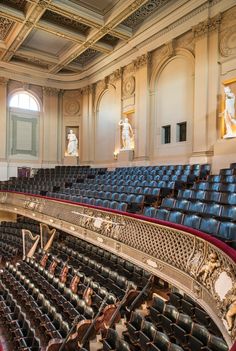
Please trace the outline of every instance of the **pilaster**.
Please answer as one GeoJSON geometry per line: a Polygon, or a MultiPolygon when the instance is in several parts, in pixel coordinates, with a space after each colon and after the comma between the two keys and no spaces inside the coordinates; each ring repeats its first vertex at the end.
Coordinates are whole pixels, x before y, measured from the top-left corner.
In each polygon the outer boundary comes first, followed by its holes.
{"type": "Polygon", "coordinates": [[[43,140],[42,161],[44,164],[51,163],[58,163],[58,143],[60,143],[60,140],[58,140],[58,118],[59,112],[58,95],[60,91],[59,89],[44,87],[43,90],[43,103],[44,107],[43,116],[43,140]]]}
{"type": "MultiPolygon", "coordinates": [[[[192,28],[195,39],[195,94],[194,98],[195,104],[194,110],[193,133],[193,153],[192,158],[198,157],[199,162],[208,162],[208,157],[212,155],[212,145],[216,137],[216,112],[217,100],[218,78],[218,66],[217,62],[218,42],[218,30],[221,16],[217,15],[200,23],[192,28]]],[[[198,162],[194,160],[193,162],[198,162]]]]}
{"type": "Polygon", "coordinates": [[[148,108],[148,69],[150,61],[150,54],[148,53],[139,57],[134,61],[135,73],[136,84],[135,95],[135,154],[135,160],[141,160],[139,161],[147,160],[149,151],[149,133],[148,108]]]}
{"type": "Polygon", "coordinates": [[[0,77],[0,103],[1,107],[0,122],[1,127],[0,130],[0,138],[1,142],[0,155],[0,159],[2,160],[6,159],[6,149],[7,139],[6,141],[7,135],[7,100],[8,102],[7,95],[7,89],[8,79],[0,77]]]}

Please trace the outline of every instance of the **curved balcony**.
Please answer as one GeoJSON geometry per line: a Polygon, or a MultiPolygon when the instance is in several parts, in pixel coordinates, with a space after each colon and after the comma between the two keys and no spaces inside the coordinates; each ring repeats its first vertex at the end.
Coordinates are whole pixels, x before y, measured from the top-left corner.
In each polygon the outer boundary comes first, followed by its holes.
{"type": "MultiPolygon", "coordinates": [[[[231,347],[236,336],[236,327],[230,330],[227,320],[232,311],[233,300],[235,310],[236,290],[236,251],[217,239],[209,235],[190,228],[137,215],[133,215],[112,210],[79,204],[64,200],[27,194],[5,191],[0,193],[0,210],[6,211],[26,216],[50,225],[92,243],[118,255],[138,265],[177,287],[197,301],[208,313],[221,331],[227,343],[231,347]]],[[[235,313],[232,317],[236,326],[236,319],[235,313]]],[[[235,351],[236,342],[230,350],[235,351]]]]}

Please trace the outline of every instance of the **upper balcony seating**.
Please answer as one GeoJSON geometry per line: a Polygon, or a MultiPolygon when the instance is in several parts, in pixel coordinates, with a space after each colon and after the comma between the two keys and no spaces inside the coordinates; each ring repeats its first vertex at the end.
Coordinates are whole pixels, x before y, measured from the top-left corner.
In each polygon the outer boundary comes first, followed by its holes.
{"type": "Polygon", "coordinates": [[[91,205],[106,207],[130,212],[141,213],[144,205],[158,204],[161,198],[170,195],[174,195],[178,189],[188,186],[198,179],[204,179],[210,172],[210,165],[178,165],[176,166],[131,167],[129,168],[119,168],[109,172],[105,169],[93,169],[86,167],[74,167],[58,166],[54,169],[40,169],[33,178],[12,178],[7,182],[2,182],[0,186],[1,190],[9,190],[26,192],[54,197],[65,200],[85,203],[91,205]],[[121,205],[114,203],[114,201],[118,202],[127,203],[121,205]],[[119,195],[113,197],[113,193],[118,193],[119,195]]]}
{"type": "MultiPolygon", "coordinates": [[[[144,215],[159,219],[184,225],[204,232],[214,236],[224,241],[236,249],[236,175],[225,175],[231,173],[225,169],[219,172],[221,173],[218,175],[212,175],[208,176],[207,181],[201,181],[194,183],[192,189],[183,189],[179,190],[176,197],[168,197],[163,199],[159,208],[149,207],[144,208],[144,215]]],[[[233,173],[236,168],[233,168],[233,173]]]]}

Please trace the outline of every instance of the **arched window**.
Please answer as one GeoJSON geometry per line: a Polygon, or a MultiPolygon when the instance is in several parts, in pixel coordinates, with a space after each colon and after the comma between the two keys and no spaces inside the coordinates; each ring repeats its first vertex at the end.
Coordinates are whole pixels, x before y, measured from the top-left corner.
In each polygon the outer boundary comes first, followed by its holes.
{"type": "Polygon", "coordinates": [[[19,93],[15,93],[11,98],[9,104],[10,107],[17,108],[25,109],[33,111],[40,111],[39,104],[35,98],[30,94],[27,92],[17,92],[19,93]]]}
{"type": "Polygon", "coordinates": [[[12,157],[22,159],[36,159],[39,154],[39,132],[40,110],[40,105],[36,97],[32,94],[26,91],[18,91],[13,94],[9,99],[9,149],[9,156],[12,157]]]}

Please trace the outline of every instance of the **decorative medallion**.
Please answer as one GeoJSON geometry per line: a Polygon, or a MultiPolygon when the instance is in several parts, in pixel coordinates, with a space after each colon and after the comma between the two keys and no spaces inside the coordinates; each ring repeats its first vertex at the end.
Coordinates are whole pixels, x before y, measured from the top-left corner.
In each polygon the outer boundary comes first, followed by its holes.
{"type": "Polygon", "coordinates": [[[66,101],[65,106],[65,111],[67,115],[71,115],[72,116],[78,114],[80,110],[80,106],[79,101],[78,101],[74,99],[72,100],[70,100],[66,101]]]}
{"type": "Polygon", "coordinates": [[[57,13],[47,10],[44,14],[42,18],[44,20],[46,20],[52,23],[54,23],[58,25],[78,31],[83,34],[86,35],[90,27],[71,18],[63,16],[57,13]]]}
{"type": "Polygon", "coordinates": [[[124,81],[123,89],[123,93],[125,96],[129,96],[133,94],[135,90],[135,80],[134,76],[131,76],[124,81]]]}
{"type": "Polygon", "coordinates": [[[233,25],[230,27],[221,34],[220,43],[220,51],[221,55],[227,57],[232,55],[236,55],[236,25],[233,25]]]}

